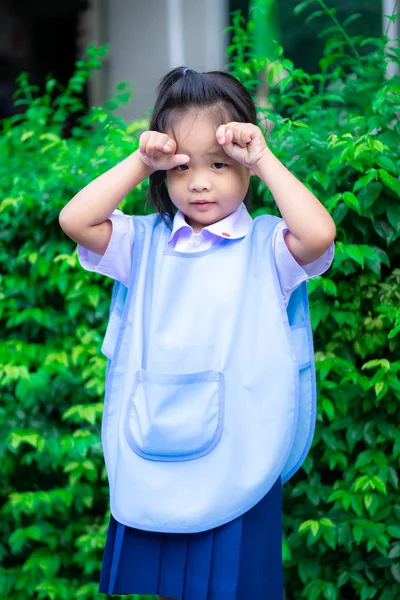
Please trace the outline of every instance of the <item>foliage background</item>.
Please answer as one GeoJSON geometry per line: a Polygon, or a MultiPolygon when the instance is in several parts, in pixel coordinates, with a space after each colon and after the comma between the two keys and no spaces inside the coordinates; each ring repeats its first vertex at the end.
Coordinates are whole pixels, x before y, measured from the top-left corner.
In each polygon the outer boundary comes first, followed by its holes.
{"type": "MultiPolygon", "coordinates": [[[[399,372],[400,226],[400,154],[399,147],[400,77],[385,78],[388,58],[399,62],[399,50],[387,46],[385,37],[370,39],[349,36],[330,14],[333,25],[324,33],[326,45],[318,73],[310,75],[297,68],[277,45],[273,64],[251,52],[252,26],[235,13],[229,70],[253,90],[257,74],[269,67],[272,109],[260,109],[260,124],[266,127],[269,144],[284,164],[309,186],[333,214],[338,230],[335,263],[325,277],[314,279],[309,286],[315,342],[319,395],[317,427],[312,450],[302,468],[284,487],[284,557],[287,600],[326,598],[399,600],[400,594],[400,511],[398,473],[400,450],[399,406],[400,394],[399,372]]],[[[108,487],[99,438],[106,362],[99,351],[108,315],[112,281],[80,269],[74,243],[61,232],[57,215],[76,191],[137,148],[139,135],[148,121],[126,124],[114,116],[113,109],[131,96],[127,85],[121,82],[112,101],[85,113],[79,97],[92,69],[97,69],[107,49],[89,48],[87,60],[81,60],[65,91],[50,77],[42,98],[29,86],[26,74],[20,77],[19,102],[26,104],[26,112],[3,122],[0,143],[0,300],[1,330],[0,353],[0,471],[1,475],[0,598],[70,600],[105,598],[96,592],[108,518],[108,487]],[[72,116],[75,124],[67,138],[72,116]]],[[[276,211],[273,200],[263,184],[255,182],[253,215],[276,211]]],[[[131,192],[119,207],[131,214],[143,213],[146,181],[131,192]]],[[[320,2],[303,1],[296,10],[309,16],[320,2]]]]}

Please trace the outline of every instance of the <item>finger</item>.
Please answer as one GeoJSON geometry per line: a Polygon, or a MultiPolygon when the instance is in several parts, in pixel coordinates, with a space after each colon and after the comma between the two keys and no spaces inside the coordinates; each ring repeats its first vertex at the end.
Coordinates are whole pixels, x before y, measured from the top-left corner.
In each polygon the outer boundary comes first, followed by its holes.
{"type": "Polygon", "coordinates": [[[225,125],[224,128],[224,132],[218,139],[219,143],[223,146],[228,145],[226,144],[231,144],[233,139],[233,131],[230,129],[225,125]]]}
{"type": "Polygon", "coordinates": [[[166,153],[169,153],[174,154],[176,151],[177,146],[175,141],[173,139],[169,138],[168,138],[164,144],[162,148],[162,151],[166,153]]]}
{"type": "Polygon", "coordinates": [[[156,131],[150,131],[150,135],[147,141],[146,147],[145,149],[145,153],[148,158],[151,159],[153,158],[155,153],[158,149],[156,146],[158,141],[160,137],[160,133],[156,131]]]}
{"type": "Polygon", "coordinates": [[[225,143],[225,139],[226,125],[224,124],[220,126],[219,126],[216,132],[216,136],[218,143],[222,145],[225,143]]]}
{"type": "Polygon", "coordinates": [[[167,170],[171,169],[189,162],[190,158],[188,155],[182,154],[174,154],[171,158],[170,162],[168,165],[167,170]]]}
{"type": "Polygon", "coordinates": [[[176,149],[176,142],[166,134],[159,134],[155,143],[155,144],[156,149],[163,151],[161,152],[170,153],[174,153],[176,149]]]}
{"type": "Polygon", "coordinates": [[[156,137],[152,135],[147,143],[145,150],[146,155],[149,159],[153,159],[155,154],[158,150],[156,147],[156,141],[157,143],[156,137]]]}
{"type": "Polygon", "coordinates": [[[234,135],[234,130],[232,129],[228,129],[226,133],[225,139],[227,144],[233,144],[235,136],[234,135]]]}
{"type": "Polygon", "coordinates": [[[249,130],[245,127],[242,127],[240,134],[240,138],[243,146],[245,146],[249,143],[251,142],[251,138],[249,130]]]}
{"type": "Polygon", "coordinates": [[[152,159],[154,155],[155,151],[154,143],[148,142],[147,144],[144,152],[147,158],[152,159]]]}
{"type": "Polygon", "coordinates": [[[246,123],[236,122],[231,122],[227,124],[228,128],[233,131],[233,136],[234,142],[243,147],[252,141],[250,140],[257,135],[257,131],[255,134],[251,135],[253,133],[254,125],[246,123]]]}
{"type": "Polygon", "coordinates": [[[154,148],[159,151],[167,153],[171,153],[172,147],[168,143],[164,144],[164,142],[160,141],[156,141],[154,145],[154,148]]]}
{"type": "MultiPolygon", "coordinates": [[[[222,145],[223,149],[228,156],[232,157],[233,152],[234,152],[235,145],[232,141],[227,141],[223,146],[222,145]]],[[[231,134],[228,136],[231,137],[231,134]]]]}
{"type": "Polygon", "coordinates": [[[243,140],[243,125],[239,124],[237,124],[232,128],[233,138],[234,143],[242,147],[244,147],[248,144],[243,140]]]}
{"type": "Polygon", "coordinates": [[[224,144],[229,144],[233,143],[238,145],[242,145],[240,139],[240,128],[241,124],[239,123],[233,123],[233,122],[225,125],[225,131],[224,144]]]}
{"type": "Polygon", "coordinates": [[[169,135],[158,132],[153,132],[148,143],[148,149],[151,153],[152,159],[156,153],[158,152],[173,153],[173,146],[167,146],[164,151],[164,147],[170,140],[169,135]]]}
{"type": "Polygon", "coordinates": [[[139,150],[141,153],[145,153],[146,146],[149,139],[151,135],[151,133],[150,131],[146,131],[142,133],[139,139],[139,150]]]}

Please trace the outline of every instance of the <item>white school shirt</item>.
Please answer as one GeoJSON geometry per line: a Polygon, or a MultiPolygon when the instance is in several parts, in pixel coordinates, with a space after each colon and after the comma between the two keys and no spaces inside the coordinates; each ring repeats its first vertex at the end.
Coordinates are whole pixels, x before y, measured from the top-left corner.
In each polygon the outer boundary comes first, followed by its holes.
{"type": "MultiPolygon", "coordinates": [[[[122,283],[128,285],[131,268],[131,255],[134,242],[134,219],[116,208],[110,217],[112,224],[112,234],[107,249],[103,255],[92,252],[78,244],[78,256],[81,266],[86,270],[105,275],[122,283]]],[[[251,227],[252,219],[243,202],[234,212],[220,221],[205,227],[197,235],[186,221],[182,212],[178,211],[174,217],[172,230],[168,243],[170,249],[181,252],[196,252],[207,250],[224,239],[235,239],[244,237],[251,227]]],[[[320,275],[328,269],[332,262],[334,254],[334,243],[315,261],[307,265],[300,266],[290,252],[285,242],[284,237],[288,229],[285,222],[281,220],[275,228],[272,242],[276,266],[281,289],[285,305],[287,305],[291,294],[301,283],[309,278],[320,275]]]]}

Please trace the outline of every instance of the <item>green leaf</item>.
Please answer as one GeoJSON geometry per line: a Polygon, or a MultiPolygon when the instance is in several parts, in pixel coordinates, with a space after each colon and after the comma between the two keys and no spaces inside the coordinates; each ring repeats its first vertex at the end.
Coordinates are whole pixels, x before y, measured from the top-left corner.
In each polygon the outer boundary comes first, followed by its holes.
{"type": "Polygon", "coordinates": [[[394,23],[395,23],[398,18],[399,18],[400,14],[400,13],[396,13],[392,12],[394,13],[390,15],[386,15],[386,13],[384,16],[394,23]]]}
{"type": "Polygon", "coordinates": [[[364,259],[363,255],[361,251],[357,246],[353,245],[348,245],[343,247],[343,249],[344,253],[356,262],[363,267],[364,267],[364,259]]]}
{"type": "Polygon", "coordinates": [[[296,5],[293,10],[294,14],[299,14],[312,3],[313,0],[303,0],[303,1],[296,5]]]}
{"type": "Polygon", "coordinates": [[[40,450],[43,448],[45,441],[43,437],[39,433],[19,430],[11,431],[9,438],[9,442],[12,449],[17,450],[21,444],[25,443],[31,446],[36,449],[40,450]]]}
{"type": "Polygon", "coordinates": [[[399,204],[395,204],[393,203],[387,210],[387,214],[388,220],[390,224],[396,232],[398,234],[400,234],[400,208],[399,204]]]}
{"type": "Polygon", "coordinates": [[[396,538],[400,538],[400,525],[388,525],[387,530],[390,536],[396,538]]]}
{"type": "Polygon", "coordinates": [[[375,475],[371,477],[371,481],[377,490],[381,492],[381,493],[385,495],[387,494],[386,485],[382,479],[378,476],[375,475]]]}
{"type": "Polygon", "coordinates": [[[390,566],[391,573],[394,579],[400,584],[400,563],[396,563],[398,564],[392,565],[390,566]]]}
{"type": "Polygon", "coordinates": [[[388,558],[393,559],[400,558],[400,543],[395,543],[388,554],[388,558]]]}
{"type": "Polygon", "coordinates": [[[329,94],[324,94],[323,99],[323,100],[332,102],[336,102],[340,103],[345,104],[345,100],[339,95],[338,94],[328,93],[329,94]]]}
{"type": "Polygon", "coordinates": [[[329,420],[329,421],[333,421],[335,417],[335,411],[334,406],[330,399],[328,398],[323,398],[322,401],[322,408],[329,420]]]}
{"type": "Polygon", "coordinates": [[[319,526],[318,522],[312,520],[310,528],[313,535],[315,538],[317,535],[319,530],[319,526]]]}
{"type": "Polygon", "coordinates": [[[357,198],[353,193],[349,192],[344,192],[343,194],[343,198],[345,202],[346,205],[353,210],[355,210],[358,214],[362,214],[361,213],[360,205],[357,198]]]}
{"type": "Polygon", "coordinates": [[[372,494],[368,494],[364,496],[364,503],[367,510],[371,507],[373,500],[373,496],[372,494]]]}
{"type": "Polygon", "coordinates": [[[334,526],[334,525],[331,519],[327,518],[323,518],[321,519],[320,520],[320,524],[326,527],[333,528],[334,526]]]}
{"type": "Polygon", "coordinates": [[[339,588],[346,584],[349,578],[350,574],[348,571],[343,571],[339,576],[337,581],[337,585],[339,588]]]}
{"type": "Polygon", "coordinates": [[[395,175],[397,171],[396,166],[392,159],[385,155],[386,154],[381,154],[376,157],[376,161],[378,165],[384,169],[385,171],[389,171],[395,175]]]}
{"type": "Polygon", "coordinates": [[[311,524],[311,521],[305,521],[299,526],[298,531],[300,532],[305,531],[310,528],[311,524]]]}
{"type": "Polygon", "coordinates": [[[391,363],[386,359],[376,359],[369,361],[362,366],[362,370],[375,368],[380,367],[384,369],[386,373],[387,372],[389,371],[391,367],[391,363]]]}
{"type": "Polygon", "coordinates": [[[366,188],[371,181],[375,179],[377,179],[378,171],[374,169],[370,169],[366,174],[357,180],[353,187],[353,192],[355,192],[363,188],[366,188]]]}
{"type": "Polygon", "coordinates": [[[400,334],[400,321],[396,323],[394,328],[392,328],[388,335],[388,338],[391,339],[395,337],[399,332],[400,334]]]}
{"type": "Polygon", "coordinates": [[[327,600],[337,600],[338,597],[336,588],[333,583],[326,582],[324,592],[324,598],[327,600]]]}
{"type": "Polygon", "coordinates": [[[312,173],[312,178],[319,183],[324,190],[328,189],[331,182],[331,180],[329,176],[325,173],[318,171],[316,171],[312,173]]]}
{"type": "Polygon", "coordinates": [[[26,131],[28,132],[24,132],[21,137],[21,142],[24,142],[36,134],[35,133],[34,131],[26,131]]]}
{"type": "Polygon", "coordinates": [[[46,548],[41,548],[32,552],[30,556],[23,565],[22,570],[24,572],[28,572],[38,570],[42,572],[45,577],[54,577],[58,572],[61,565],[61,560],[58,555],[46,548]]]}
{"type": "Polygon", "coordinates": [[[353,537],[357,544],[359,544],[361,541],[364,535],[364,531],[363,527],[359,524],[355,524],[353,528],[353,537]]]}
{"type": "Polygon", "coordinates": [[[380,178],[385,185],[390,188],[399,196],[400,196],[400,182],[387,172],[387,171],[383,169],[379,169],[378,171],[380,178]]]}
{"type": "Polygon", "coordinates": [[[324,292],[328,294],[333,296],[337,296],[338,295],[338,291],[336,283],[333,280],[325,278],[322,278],[321,283],[322,288],[324,292]]]}
{"type": "Polygon", "coordinates": [[[373,227],[378,235],[387,241],[387,243],[391,243],[397,237],[394,230],[386,221],[382,220],[375,220],[373,223],[373,227]]]}
{"type": "Polygon", "coordinates": [[[367,210],[372,207],[374,203],[379,197],[382,191],[383,187],[380,182],[370,182],[369,184],[361,188],[357,196],[362,210],[367,210]]]}

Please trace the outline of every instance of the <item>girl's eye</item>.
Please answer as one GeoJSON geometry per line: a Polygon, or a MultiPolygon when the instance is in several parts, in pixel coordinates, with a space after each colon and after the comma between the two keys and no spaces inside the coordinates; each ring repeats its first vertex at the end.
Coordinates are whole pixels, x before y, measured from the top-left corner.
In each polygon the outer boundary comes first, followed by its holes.
{"type": "Polygon", "coordinates": [[[178,165],[178,166],[174,168],[174,170],[181,171],[188,169],[188,166],[185,164],[181,165],[178,165]]]}
{"type": "Polygon", "coordinates": [[[213,166],[217,169],[215,170],[220,170],[228,165],[226,165],[226,164],[218,162],[214,163],[213,162],[213,166]]]}

